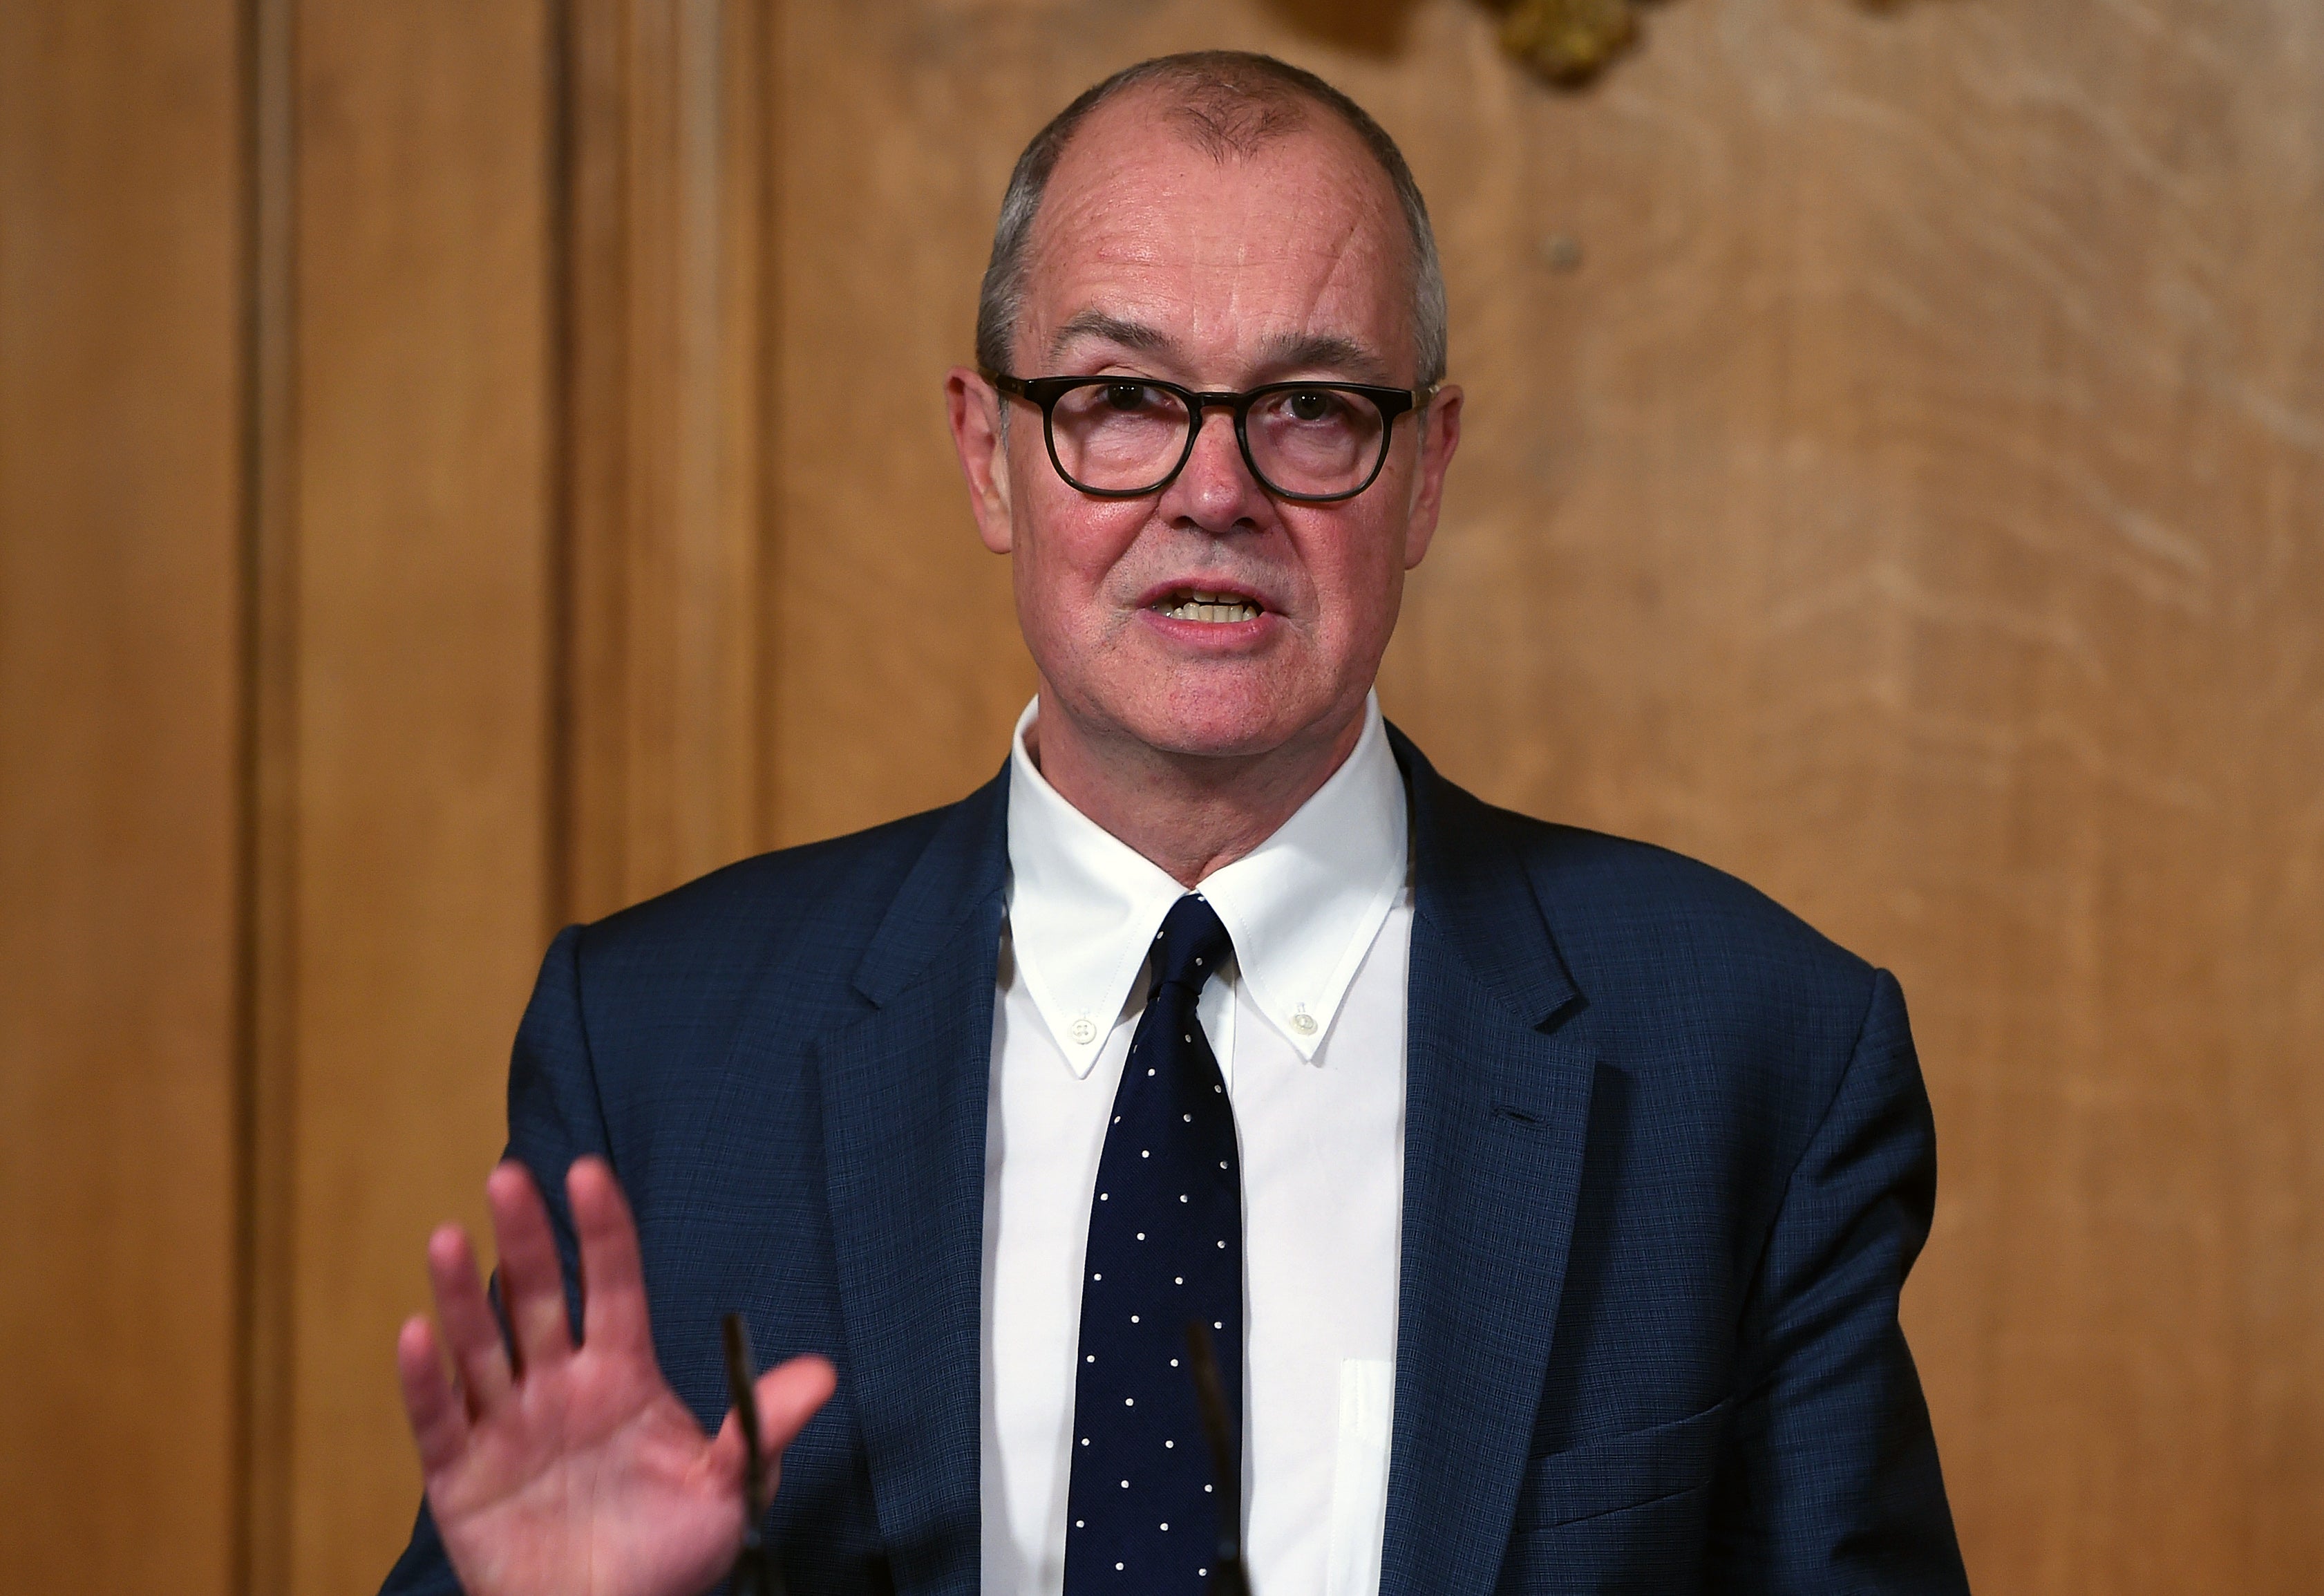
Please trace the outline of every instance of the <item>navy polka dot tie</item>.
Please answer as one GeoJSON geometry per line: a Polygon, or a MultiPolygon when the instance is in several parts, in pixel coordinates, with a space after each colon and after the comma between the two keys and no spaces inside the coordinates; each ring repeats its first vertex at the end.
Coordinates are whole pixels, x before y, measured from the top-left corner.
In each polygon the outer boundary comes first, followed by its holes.
{"type": "Polygon", "coordinates": [[[1187,894],[1167,914],[1151,956],[1155,980],[1117,1091],[1093,1195],[1083,1293],[1065,1575],[1065,1596],[1204,1591],[1219,1543],[1220,1508],[1187,1361],[1185,1325],[1195,1319],[1211,1327],[1235,1435],[1240,1435],[1242,1241],[1240,1166],[1233,1115],[1216,1060],[1196,1016],[1204,984],[1233,950],[1226,927],[1200,895],[1187,894]]]}

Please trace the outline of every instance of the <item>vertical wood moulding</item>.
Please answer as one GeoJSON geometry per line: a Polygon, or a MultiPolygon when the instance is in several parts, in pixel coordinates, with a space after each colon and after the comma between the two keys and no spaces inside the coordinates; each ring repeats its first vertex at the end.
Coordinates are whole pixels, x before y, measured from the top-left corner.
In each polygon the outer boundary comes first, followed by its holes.
{"type": "Polygon", "coordinates": [[[245,0],[243,88],[245,96],[244,540],[243,778],[239,1128],[241,1520],[236,1545],[237,1586],[254,1596],[273,1596],[288,1589],[290,1495],[296,992],[297,716],[295,288],[295,18],[293,0],[245,0]]]}
{"type": "Polygon", "coordinates": [[[766,0],[715,0],[707,6],[716,31],[702,67],[717,97],[718,115],[710,127],[709,155],[718,162],[712,198],[724,222],[718,231],[716,320],[708,355],[718,408],[715,427],[705,429],[715,447],[716,588],[722,645],[716,655],[713,700],[716,712],[708,730],[721,770],[714,842],[720,862],[766,846],[761,817],[768,750],[758,741],[766,612],[759,591],[769,555],[762,466],[766,353],[772,325],[765,317],[765,109],[771,88],[765,77],[766,0]]]}
{"type": "Polygon", "coordinates": [[[225,1596],[235,1581],[240,1514],[240,1139],[244,316],[244,0],[168,5],[0,5],[0,1212],[10,1216],[0,1255],[0,1588],[13,1591],[172,1590],[187,1596],[225,1596]]]}
{"type": "Polygon", "coordinates": [[[571,871],[574,857],[574,615],[573,533],[576,500],[574,379],[576,318],[574,296],[576,148],[577,115],[576,30],[572,0],[547,0],[544,70],[548,119],[543,145],[547,217],[545,303],[550,308],[545,328],[543,414],[550,419],[542,492],[547,509],[544,565],[548,586],[543,678],[548,695],[543,750],[542,935],[545,942],[565,922],[575,897],[571,871]]]}
{"type": "Polygon", "coordinates": [[[558,703],[564,723],[552,733],[562,751],[559,837],[568,854],[552,876],[565,894],[552,918],[575,918],[599,912],[618,895],[623,812],[619,784],[626,608],[620,603],[619,559],[627,452],[622,429],[628,361],[623,329],[628,287],[624,76],[626,0],[567,0],[561,10],[565,59],[562,64],[562,281],[561,531],[558,703]]]}
{"type": "Polygon", "coordinates": [[[296,8],[294,107],[295,502],[286,530],[295,543],[295,995],[288,1005],[296,1134],[289,1204],[288,1592],[370,1589],[408,1535],[418,1476],[396,1393],[391,1349],[403,1317],[428,1304],[423,1250],[431,1226],[452,1217],[484,1233],[480,1184],[501,1141],[509,1035],[538,966],[547,855],[551,518],[553,280],[549,0],[422,0],[380,6],[300,5],[296,8]]]}
{"type": "Polygon", "coordinates": [[[594,917],[749,852],[758,830],[760,269],[759,6],[733,0],[572,0],[567,24],[571,115],[566,119],[565,670],[565,917],[594,917]]]}
{"type": "Polygon", "coordinates": [[[779,241],[784,14],[771,0],[744,0],[735,10],[743,25],[729,53],[740,78],[733,91],[729,138],[735,194],[747,197],[756,225],[732,230],[739,249],[746,238],[752,254],[748,283],[757,337],[749,348],[731,353],[729,367],[742,378],[737,392],[750,396],[747,413],[739,408],[729,433],[737,460],[747,462],[752,492],[758,564],[750,595],[755,619],[752,656],[754,716],[743,730],[754,755],[751,844],[753,850],[772,847],[780,835],[778,770],[783,745],[776,670],[779,668],[779,586],[782,568],[780,362],[783,308],[779,241]]]}

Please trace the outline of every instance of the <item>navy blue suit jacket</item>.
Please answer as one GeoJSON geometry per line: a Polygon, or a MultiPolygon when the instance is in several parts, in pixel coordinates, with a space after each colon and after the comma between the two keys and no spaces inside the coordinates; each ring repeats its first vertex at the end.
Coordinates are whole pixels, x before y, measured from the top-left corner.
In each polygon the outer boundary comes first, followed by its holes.
{"type": "MultiPolygon", "coordinates": [[[[1416,850],[1399,1331],[1382,1596],[1487,1596],[1487,1592],[1961,1592],[1966,1590],[1926,1410],[1896,1315],[1898,1293],[1932,1220],[1934,1131],[1897,984],[1733,879],[1666,852],[1499,811],[1443,780],[1401,736],[1416,850]]],[[[793,1592],[972,1592],[979,1581],[980,1298],[990,1049],[1006,860],[1006,774],[958,804],[855,835],[757,858],[555,940],[514,1047],[509,1149],[537,1174],[574,1267],[561,1175],[583,1153],[607,1158],[637,1211],[660,1366],[707,1427],[724,1415],[718,1315],[744,1310],[766,1361],[815,1350],[836,1361],[839,1392],[788,1450],[770,1526],[793,1592]]],[[[389,1592],[455,1590],[425,1511],[389,1592]]]]}

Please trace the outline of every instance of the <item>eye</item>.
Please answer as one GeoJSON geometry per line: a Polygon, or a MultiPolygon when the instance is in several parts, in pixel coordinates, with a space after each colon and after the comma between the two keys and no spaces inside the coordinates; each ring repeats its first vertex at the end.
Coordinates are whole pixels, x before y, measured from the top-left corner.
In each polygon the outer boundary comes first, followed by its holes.
{"type": "Polygon", "coordinates": [[[1305,423],[1317,423],[1333,419],[1342,408],[1338,395],[1324,390],[1296,391],[1286,396],[1286,411],[1293,420],[1305,423]]]}
{"type": "Polygon", "coordinates": [[[1120,412],[1133,412],[1152,408],[1158,396],[1156,391],[1143,384],[1130,383],[1109,383],[1103,390],[1103,401],[1110,409],[1120,412]]]}

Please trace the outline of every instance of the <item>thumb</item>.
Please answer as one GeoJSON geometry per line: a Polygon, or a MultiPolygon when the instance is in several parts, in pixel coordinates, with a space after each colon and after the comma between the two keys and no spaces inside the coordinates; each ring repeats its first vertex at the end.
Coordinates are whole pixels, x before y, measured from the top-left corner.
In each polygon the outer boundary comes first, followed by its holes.
{"type": "MultiPolygon", "coordinates": [[[[779,1481],[780,1453],[835,1391],[836,1371],[829,1361],[816,1354],[797,1356],[760,1377],[753,1388],[759,1415],[765,1491],[770,1500],[779,1481]]],[[[739,1479],[744,1468],[743,1440],[738,1414],[730,1410],[712,1446],[715,1465],[730,1478],[739,1479]]]]}
{"type": "Polygon", "coordinates": [[[755,1388],[763,1451],[770,1461],[777,1458],[835,1391],[836,1375],[833,1363],[819,1355],[808,1354],[791,1359],[760,1377],[755,1388]]]}

